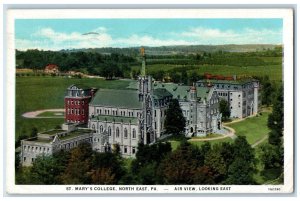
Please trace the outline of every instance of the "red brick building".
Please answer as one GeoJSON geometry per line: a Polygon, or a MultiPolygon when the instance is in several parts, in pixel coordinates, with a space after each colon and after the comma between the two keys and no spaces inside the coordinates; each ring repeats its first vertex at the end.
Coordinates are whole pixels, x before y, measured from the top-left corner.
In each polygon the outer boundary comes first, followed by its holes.
{"type": "Polygon", "coordinates": [[[65,122],[70,123],[87,123],[88,121],[89,103],[94,94],[94,89],[88,87],[76,85],[71,85],[67,90],[65,98],[65,122]]]}

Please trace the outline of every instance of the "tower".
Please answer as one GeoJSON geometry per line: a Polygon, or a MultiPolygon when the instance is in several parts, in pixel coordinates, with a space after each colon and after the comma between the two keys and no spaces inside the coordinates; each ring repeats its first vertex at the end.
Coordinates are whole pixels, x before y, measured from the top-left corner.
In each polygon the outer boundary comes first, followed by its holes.
{"type": "Polygon", "coordinates": [[[68,88],[67,89],[66,94],[64,99],[65,101],[65,122],[68,123],[79,123],[81,124],[88,123],[88,111],[89,103],[92,97],[94,92],[91,88],[87,87],[83,87],[74,85],[72,85],[68,88]]]}
{"type": "Polygon", "coordinates": [[[189,132],[192,133],[197,133],[197,87],[196,89],[194,82],[193,85],[190,89],[190,120],[190,125],[189,132]]]}
{"type": "Polygon", "coordinates": [[[141,55],[142,63],[141,73],[138,79],[139,83],[139,101],[143,103],[143,108],[142,112],[139,117],[141,134],[141,140],[144,144],[148,144],[154,142],[155,140],[153,126],[153,106],[152,95],[153,93],[152,88],[152,80],[151,76],[147,76],[146,73],[146,60],[145,49],[142,47],[140,51],[141,55]]]}

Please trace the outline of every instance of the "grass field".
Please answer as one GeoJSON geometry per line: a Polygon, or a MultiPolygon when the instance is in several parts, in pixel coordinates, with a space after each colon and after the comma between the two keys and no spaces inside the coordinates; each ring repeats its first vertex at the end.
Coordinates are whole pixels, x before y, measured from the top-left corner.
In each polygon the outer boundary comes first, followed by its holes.
{"type": "Polygon", "coordinates": [[[127,87],[130,81],[120,80],[109,81],[105,80],[96,78],[85,78],[79,79],[59,77],[37,77],[33,76],[31,77],[16,77],[16,138],[20,135],[29,135],[32,128],[35,127],[40,131],[50,129],[58,125],[60,125],[64,122],[64,118],[48,119],[27,119],[22,117],[21,115],[26,112],[38,110],[42,109],[63,108],[64,106],[64,98],[65,92],[68,87],[73,84],[82,84],[93,87],[100,88],[110,88],[123,89],[127,87]]]}
{"type": "MultiPolygon", "coordinates": [[[[261,76],[268,75],[271,81],[282,81],[282,65],[280,64],[274,64],[276,65],[258,66],[244,66],[240,67],[240,66],[217,65],[187,65],[187,67],[192,69],[187,70],[188,74],[190,74],[196,71],[198,74],[202,75],[205,73],[218,74],[228,76],[232,75],[243,76],[261,76]]],[[[151,75],[151,73],[159,70],[168,71],[176,71],[177,68],[181,68],[185,66],[182,65],[170,64],[152,64],[154,65],[149,65],[147,66],[147,70],[151,75]]],[[[132,68],[138,70],[140,69],[139,65],[132,68]]],[[[266,58],[270,60],[272,58],[266,58]]]]}
{"type": "Polygon", "coordinates": [[[236,130],[236,135],[245,136],[251,145],[268,135],[269,131],[270,131],[268,127],[267,126],[268,116],[271,112],[263,112],[262,115],[257,116],[248,118],[243,121],[238,122],[234,123],[228,123],[227,125],[232,128],[236,130]]]}

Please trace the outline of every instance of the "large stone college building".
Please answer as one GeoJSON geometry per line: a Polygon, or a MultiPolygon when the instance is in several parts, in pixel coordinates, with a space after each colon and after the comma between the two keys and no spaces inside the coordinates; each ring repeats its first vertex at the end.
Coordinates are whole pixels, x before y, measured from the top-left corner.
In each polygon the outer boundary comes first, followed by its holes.
{"type": "Polygon", "coordinates": [[[126,90],[102,89],[97,90],[87,87],[76,85],[70,86],[67,90],[65,98],[65,123],[60,130],[52,130],[42,133],[38,133],[37,137],[22,140],[21,145],[21,161],[23,165],[31,165],[35,158],[41,154],[50,155],[57,151],[64,149],[68,150],[76,146],[82,142],[86,142],[90,143],[95,151],[102,152],[111,151],[117,143],[119,145],[122,156],[127,157],[134,157],[137,150],[138,143],[150,144],[156,142],[163,134],[165,130],[164,123],[168,106],[171,99],[178,99],[180,105],[186,120],[185,135],[189,137],[194,136],[204,136],[210,133],[223,133],[221,119],[222,115],[219,110],[219,102],[220,98],[226,98],[230,103],[232,113],[232,117],[242,118],[257,113],[258,103],[258,82],[255,81],[238,84],[228,83],[222,87],[223,83],[214,82],[209,84],[205,81],[199,81],[193,86],[186,86],[178,84],[157,82],[153,81],[151,76],[146,76],[146,57],[142,49],[142,65],[141,74],[137,80],[133,80],[129,85],[126,90]],[[227,98],[223,95],[227,92],[227,98]]]}

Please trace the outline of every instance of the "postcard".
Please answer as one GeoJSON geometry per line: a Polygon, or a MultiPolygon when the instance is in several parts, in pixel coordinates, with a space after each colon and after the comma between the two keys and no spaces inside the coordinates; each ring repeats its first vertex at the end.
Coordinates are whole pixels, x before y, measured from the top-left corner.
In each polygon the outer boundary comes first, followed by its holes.
{"type": "Polygon", "coordinates": [[[190,193],[194,195],[246,193],[292,193],[294,189],[294,104],[293,9],[271,9],[34,9],[10,9],[7,13],[6,29],[7,53],[5,73],[6,122],[5,126],[6,162],[6,190],[8,194],[161,194],[177,194],[190,193]]]}

